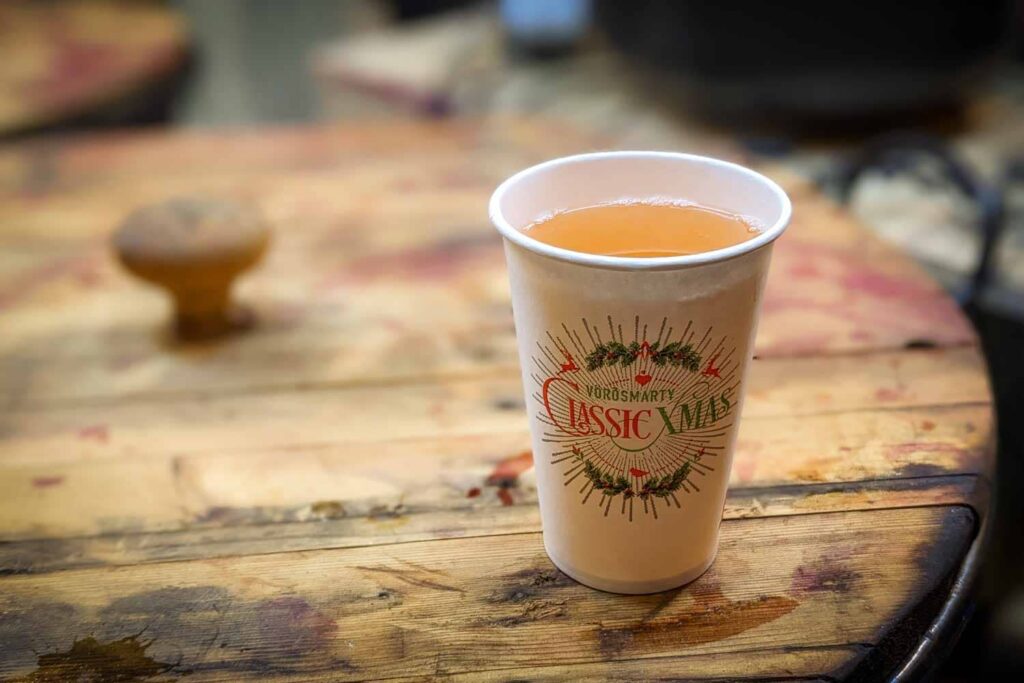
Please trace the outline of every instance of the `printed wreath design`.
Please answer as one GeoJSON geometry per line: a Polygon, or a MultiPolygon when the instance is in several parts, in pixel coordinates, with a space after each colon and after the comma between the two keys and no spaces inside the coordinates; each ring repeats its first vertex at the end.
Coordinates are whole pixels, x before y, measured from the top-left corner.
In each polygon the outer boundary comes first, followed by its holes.
{"type": "Polygon", "coordinates": [[[618,365],[629,367],[640,357],[646,354],[654,365],[661,367],[668,365],[685,368],[691,372],[698,372],[701,362],[701,355],[688,343],[674,341],[661,346],[659,341],[651,344],[634,341],[627,345],[617,341],[609,341],[597,345],[586,357],[586,366],[588,371],[593,371],[602,367],[618,365]]]}
{"type": "Polygon", "coordinates": [[[645,480],[640,489],[636,491],[626,477],[603,471],[591,461],[586,459],[577,448],[573,447],[574,458],[583,464],[585,477],[592,483],[595,489],[606,495],[613,497],[621,494],[626,499],[637,497],[645,501],[651,497],[666,498],[674,492],[680,489],[689,476],[691,469],[691,462],[686,462],[674,471],[661,477],[652,477],[645,480]]]}

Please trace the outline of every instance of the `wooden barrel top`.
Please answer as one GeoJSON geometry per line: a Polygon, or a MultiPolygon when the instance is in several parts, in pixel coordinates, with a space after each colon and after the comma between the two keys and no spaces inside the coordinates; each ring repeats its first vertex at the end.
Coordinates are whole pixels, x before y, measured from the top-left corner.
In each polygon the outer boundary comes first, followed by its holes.
{"type": "Polygon", "coordinates": [[[768,168],[795,200],[794,224],[777,246],[734,464],[719,557],[710,572],[686,588],[652,596],[616,596],[581,587],[554,569],[543,552],[502,248],[485,215],[488,193],[505,175],[537,160],[590,148],[594,142],[555,124],[513,121],[163,134],[119,134],[9,145],[0,154],[0,677],[185,676],[193,680],[430,679],[487,680],[619,678],[800,679],[891,674],[935,640],[962,589],[986,510],[993,459],[993,410],[983,360],[968,322],[935,282],[799,178],[768,168]],[[258,316],[255,330],[218,343],[182,346],[167,334],[169,302],[115,265],[109,235],[133,207],[195,194],[251,202],[272,222],[276,234],[267,259],[237,290],[258,316]]]}

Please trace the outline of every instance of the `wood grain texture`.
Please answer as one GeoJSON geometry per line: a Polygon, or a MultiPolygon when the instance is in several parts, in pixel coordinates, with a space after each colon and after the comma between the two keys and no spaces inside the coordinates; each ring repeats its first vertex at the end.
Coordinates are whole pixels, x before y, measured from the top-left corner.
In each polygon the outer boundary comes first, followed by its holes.
{"type": "Polygon", "coordinates": [[[557,124],[512,121],[213,133],[120,134],[0,148],[0,647],[0,676],[70,677],[69,672],[197,679],[604,680],[647,678],[829,680],[891,671],[937,612],[988,507],[993,425],[990,391],[974,334],[953,303],[920,269],[865,231],[806,182],[778,168],[768,169],[794,197],[795,223],[776,248],[727,499],[720,560],[698,583],[658,596],[627,598],[585,590],[554,570],[544,557],[501,245],[484,218],[487,195],[506,174],[541,159],[593,148],[593,140],[557,124]],[[108,235],[132,208],[178,196],[200,195],[251,203],[272,223],[276,235],[266,262],[236,292],[258,315],[253,331],[215,344],[177,345],[168,333],[168,302],[116,268],[108,235]]]}
{"type": "MultiPolygon", "coordinates": [[[[327,443],[371,443],[423,437],[453,437],[524,430],[522,384],[517,371],[474,378],[398,383],[384,380],[373,386],[210,395],[187,393],[174,399],[142,400],[113,405],[98,401],[46,409],[6,410],[0,417],[0,463],[73,461],[83,457],[108,457],[128,454],[141,458],[163,453],[244,452],[327,443]]],[[[978,352],[970,348],[831,357],[763,359],[752,363],[743,414],[745,419],[780,418],[899,409],[920,406],[937,407],[988,403],[989,393],[978,352]]]]}
{"type": "MultiPolygon", "coordinates": [[[[335,528],[335,544],[397,540],[445,530],[450,536],[510,528],[485,511],[513,504],[535,511],[536,495],[529,461],[520,464],[520,476],[495,478],[505,463],[519,463],[529,451],[529,436],[519,417],[518,430],[443,438],[427,437],[372,443],[334,442],[252,442],[214,452],[142,452],[143,446],[122,448],[117,455],[49,459],[45,447],[15,463],[0,463],[0,536],[1,540],[200,529],[215,526],[350,519],[346,526],[368,519],[371,523],[343,534],[335,528]]],[[[759,488],[810,484],[831,485],[982,473],[991,429],[989,410],[984,404],[924,409],[901,409],[795,417],[750,417],[743,421],[732,472],[731,487],[749,492],[758,502],[731,502],[725,514],[783,514],[849,508],[853,501],[837,494],[831,507],[816,488],[778,500],[767,490],[763,500],[754,493],[759,488]]],[[[985,500],[960,487],[871,493],[865,483],[860,503],[878,507],[966,501],[982,506],[985,500]]],[[[84,448],[102,450],[115,442],[119,432],[94,426],[75,435],[84,448]]],[[[512,530],[536,530],[536,514],[529,514],[527,525],[512,530]]]]}
{"type": "MultiPolygon", "coordinates": [[[[482,204],[496,182],[531,158],[525,143],[543,129],[511,125],[502,137],[467,126],[428,129],[430,140],[416,143],[408,137],[424,128],[399,128],[386,144],[370,131],[359,137],[337,131],[287,132],[259,137],[183,134],[167,138],[121,137],[46,152],[52,173],[43,189],[25,194],[16,175],[6,184],[8,199],[0,210],[0,246],[13,247],[20,263],[0,279],[0,321],[15,331],[1,342],[0,376],[21,373],[16,393],[7,400],[27,404],[179,392],[186,388],[206,392],[473,374],[496,368],[515,369],[515,347],[500,240],[486,222],[482,204]],[[241,287],[264,321],[260,333],[238,338],[205,353],[170,351],[165,332],[166,302],[119,272],[104,245],[109,232],[137,205],[191,192],[253,202],[276,226],[275,246],[263,268],[241,287]],[[376,140],[371,163],[355,161],[376,140]],[[138,172],[149,163],[159,174],[138,172]],[[396,359],[395,348],[411,350],[396,359]]],[[[950,299],[910,261],[870,236],[802,181],[779,173],[798,203],[793,225],[777,246],[756,350],[761,357],[897,349],[907,344],[949,346],[974,343],[974,335],[950,299]]],[[[570,151],[591,144],[572,135],[548,135],[532,159],[570,151]]],[[[15,148],[0,157],[28,176],[39,151],[15,148]]]]}
{"type": "Polygon", "coordinates": [[[251,675],[299,680],[322,676],[337,680],[454,674],[500,669],[561,665],[658,658],[668,649],[686,657],[767,650],[877,644],[886,637],[907,603],[916,604],[946,581],[973,534],[974,516],[966,508],[923,508],[725,522],[719,559],[710,572],[688,588],[650,596],[616,596],[585,589],[550,568],[538,534],[433,541],[367,548],[279,554],[96,570],[81,570],[5,579],[0,634],[6,655],[0,674],[11,675],[30,672],[42,653],[59,651],[88,636],[103,644],[135,636],[146,643],[146,657],[204,681],[251,675]]]}

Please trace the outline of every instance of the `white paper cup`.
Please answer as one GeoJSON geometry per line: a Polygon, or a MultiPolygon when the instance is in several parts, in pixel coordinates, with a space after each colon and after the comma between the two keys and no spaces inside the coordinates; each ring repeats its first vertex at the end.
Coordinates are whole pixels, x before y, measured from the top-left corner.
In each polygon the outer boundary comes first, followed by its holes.
{"type": "Polygon", "coordinates": [[[545,547],[555,565],[582,584],[617,593],[650,593],[677,587],[699,577],[714,561],[743,392],[772,244],[790,222],[791,204],[783,190],[766,177],[734,164],[692,155],[652,152],[609,152],[568,157],[543,163],[514,175],[497,188],[490,202],[490,218],[504,238],[522,372],[529,413],[545,547]],[[764,228],[756,238],[726,248],[692,255],[660,258],[626,258],[586,254],[554,247],[533,239],[522,228],[553,212],[616,201],[654,199],[684,200],[748,217],[764,228]]]}

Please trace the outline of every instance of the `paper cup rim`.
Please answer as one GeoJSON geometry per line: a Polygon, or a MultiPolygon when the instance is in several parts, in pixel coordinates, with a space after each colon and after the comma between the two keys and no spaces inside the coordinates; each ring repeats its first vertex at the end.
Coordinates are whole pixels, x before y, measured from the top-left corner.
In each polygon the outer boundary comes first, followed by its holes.
{"type": "Polygon", "coordinates": [[[509,177],[496,188],[489,201],[489,216],[493,225],[505,239],[532,252],[555,259],[599,268],[625,270],[669,270],[729,260],[754,251],[773,242],[785,231],[792,217],[792,204],[786,192],[773,180],[742,165],[706,156],[685,153],[654,151],[608,151],[579,154],[555,158],[526,168],[509,177]],[[720,249],[678,256],[644,258],[611,256],[585,253],[553,246],[531,237],[525,232],[511,225],[505,218],[501,209],[501,202],[509,189],[530,175],[561,165],[611,158],[667,159],[708,165],[727,169],[745,176],[765,186],[779,202],[780,212],[778,219],[752,239],[720,249]]]}

